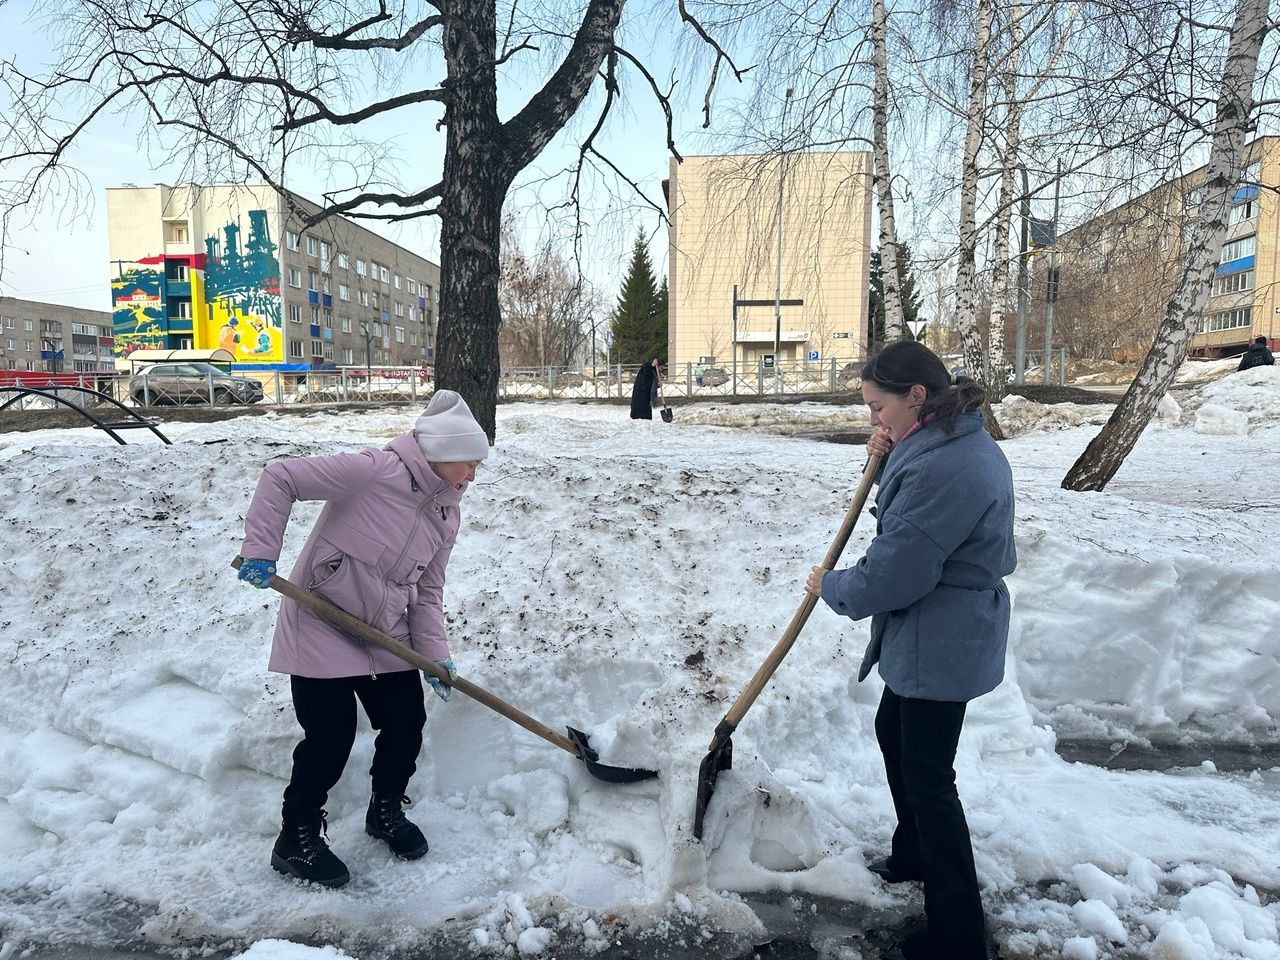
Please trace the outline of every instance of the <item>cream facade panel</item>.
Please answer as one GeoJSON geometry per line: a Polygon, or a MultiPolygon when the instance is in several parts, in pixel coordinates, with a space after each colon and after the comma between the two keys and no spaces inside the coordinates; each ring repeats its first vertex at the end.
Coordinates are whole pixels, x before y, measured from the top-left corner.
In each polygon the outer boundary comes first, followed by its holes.
{"type": "Polygon", "coordinates": [[[680,364],[714,356],[716,364],[753,364],[763,355],[774,354],[778,312],[782,323],[777,358],[780,362],[805,361],[816,353],[818,363],[859,356],[864,352],[871,243],[870,154],[858,152],[779,155],[745,155],[686,158],[683,163],[672,162],[668,191],[671,222],[669,262],[670,307],[669,362],[680,364]],[[769,301],[768,305],[738,306],[734,349],[734,289],[739,300],[769,301]],[[775,298],[804,304],[774,307],[775,298]]]}

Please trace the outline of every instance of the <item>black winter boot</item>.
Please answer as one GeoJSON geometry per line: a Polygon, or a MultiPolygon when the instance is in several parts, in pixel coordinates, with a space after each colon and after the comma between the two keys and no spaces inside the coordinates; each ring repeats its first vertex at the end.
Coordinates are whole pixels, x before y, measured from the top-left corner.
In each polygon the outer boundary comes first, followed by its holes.
{"type": "Polygon", "coordinates": [[[428,843],[421,830],[404,816],[402,805],[410,802],[407,796],[382,796],[375,794],[371,799],[366,818],[366,834],[385,841],[395,856],[408,860],[418,859],[428,852],[428,843]]]}
{"type": "Polygon", "coordinates": [[[271,866],[282,874],[333,888],[341,887],[350,880],[348,868],[329,848],[324,838],[327,833],[327,821],[323,810],[316,817],[285,822],[272,851],[271,866]]]}

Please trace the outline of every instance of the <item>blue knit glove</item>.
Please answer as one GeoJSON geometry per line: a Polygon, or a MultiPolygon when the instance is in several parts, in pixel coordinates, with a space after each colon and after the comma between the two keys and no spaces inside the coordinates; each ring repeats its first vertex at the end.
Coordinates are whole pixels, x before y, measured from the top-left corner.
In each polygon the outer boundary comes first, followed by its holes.
{"type": "Polygon", "coordinates": [[[266,589],[270,587],[270,579],[276,572],[276,561],[261,559],[244,559],[238,574],[238,579],[260,589],[266,589]]]}
{"type": "MultiPolygon", "coordinates": [[[[452,689],[433,676],[427,675],[426,679],[435,693],[441,700],[448,702],[452,689]]],[[[458,675],[454,662],[450,659],[434,661],[438,666],[447,671],[451,680],[456,679],[458,675]]]]}

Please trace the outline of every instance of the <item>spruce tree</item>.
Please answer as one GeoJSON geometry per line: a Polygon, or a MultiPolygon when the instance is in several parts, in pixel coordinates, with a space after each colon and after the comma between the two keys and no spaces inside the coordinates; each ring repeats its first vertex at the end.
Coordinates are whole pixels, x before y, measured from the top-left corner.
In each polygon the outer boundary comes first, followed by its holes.
{"type": "Polygon", "coordinates": [[[667,357],[669,327],[668,326],[668,308],[669,294],[667,280],[664,276],[656,298],[654,316],[652,326],[652,339],[653,357],[661,358],[665,361],[667,357]]]}
{"type": "MultiPolygon", "coordinates": [[[[879,250],[871,254],[869,274],[868,317],[868,351],[873,354],[885,344],[885,318],[883,292],[883,272],[879,250]]],[[[898,248],[898,262],[899,286],[905,322],[909,323],[918,320],[920,301],[911,265],[911,251],[908,245],[900,244],[898,248]]]]}
{"type": "Polygon", "coordinates": [[[665,298],[661,320],[662,330],[660,343],[655,333],[658,321],[659,294],[651,263],[643,237],[639,234],[633,248],[633,253],[612,325],[614,347],[618,361],[624,364],[641,364],[666,354],[666,335],[665,298]]]}

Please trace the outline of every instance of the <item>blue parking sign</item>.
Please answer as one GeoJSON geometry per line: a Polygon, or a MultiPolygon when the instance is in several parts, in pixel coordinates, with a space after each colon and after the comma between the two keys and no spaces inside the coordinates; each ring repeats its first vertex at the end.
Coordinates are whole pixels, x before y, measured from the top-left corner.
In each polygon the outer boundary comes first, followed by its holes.
{"type": "Polygon", "coordinates": [[[820,358],[820,351],[814,350],[808,352],[808,361],[818,361],[820,358]]]}

